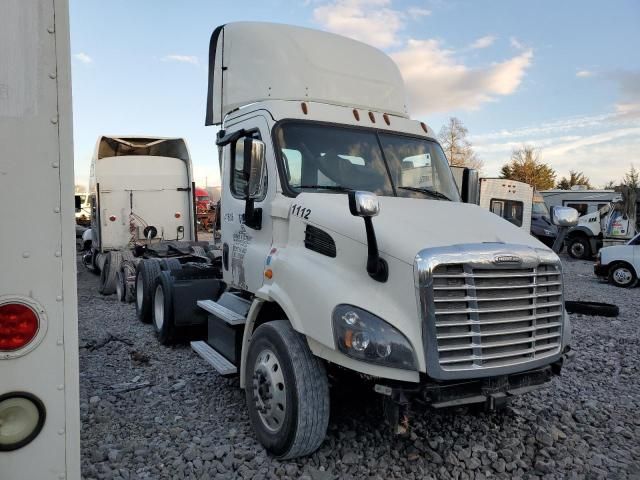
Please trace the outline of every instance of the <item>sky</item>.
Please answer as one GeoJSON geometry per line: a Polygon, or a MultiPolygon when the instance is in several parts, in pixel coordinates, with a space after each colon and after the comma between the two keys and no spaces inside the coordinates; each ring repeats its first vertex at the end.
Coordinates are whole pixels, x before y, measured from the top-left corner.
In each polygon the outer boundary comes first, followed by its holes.
{"type": "Polygon", "coordinates": [[[189,145],[197,184],[220,185],[214,127],[204,127],[209,36],[217,25],[243,20],[277,22],[316,28],[348,36],[382,49],[397,62],[407,87],[411,117],[427,122],[437,133],[452,115],[459,118],[466,126],[476,152],[484,164],[482,176],[497,176],[502,165],[509,160],[512,150],[526,143],[540,149],[541,158],[555,169],[559,179],[572,169],[583,172],[597,186],[621,179],[632,163],[640,169],[640,5],[637,0],[602,2],[591,1],[429,0],[271,0],[233,2],[214,0],[70,0],[76,183],[87,184],[91,156],[99,134],[131,134],[184,137],[189,145]]]}

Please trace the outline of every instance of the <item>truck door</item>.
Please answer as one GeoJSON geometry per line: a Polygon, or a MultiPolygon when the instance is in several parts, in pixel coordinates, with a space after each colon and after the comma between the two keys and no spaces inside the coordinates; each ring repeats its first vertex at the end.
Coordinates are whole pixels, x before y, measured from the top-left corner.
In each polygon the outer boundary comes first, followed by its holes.
{"type": "Polygon", "coordinates": [[[276,171],[274,155],[266,119],[259,115],[226,128],[226,132],[230,134],[240,129],[245,129],[249,135],[266,143],[266,171],[263,181],[266,185],[263,196],[255,201],[255,209],[261,209],[261,229],[255,229],[247,226],[244,221],[246,202],[244,195],[246,180],[243,174],[243,153],[242,149],[244,137],[232,142],[223,148],[221,211],[221,228],[223,247],[223,275],[225,282],[234,287],[254,293],[263,285],[265,260],[271,249],[272,239],[271,200],[275,194],[276,180],[276,171]]]}

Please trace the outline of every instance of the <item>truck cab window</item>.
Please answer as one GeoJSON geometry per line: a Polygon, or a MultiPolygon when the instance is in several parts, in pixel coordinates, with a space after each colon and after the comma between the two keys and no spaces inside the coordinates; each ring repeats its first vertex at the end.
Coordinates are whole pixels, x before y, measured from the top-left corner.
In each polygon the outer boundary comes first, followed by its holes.
{"type": "Polygon", "coordinates": [[[507,220],[520,228],[523,223],[524,215],[523,217],[524,210],[524,206],[523,202],[503,199],[491,199],[490,210],[497,215],[507,220]]]}
{"type": "Polygon", "coordinates": [[[421,198],[435,198],[424,193],[434,192],[442,194],[439,198],[459,200],[459,196],[442,150],[437,143],[426,139],[379,132],[372,129],[359,129],[321,124],[286,122],[276,129],[276,145],[280,152],[284,174],[289,189],[295,191],[313,191],[333,194],[341,188],[370,191],[382,196],[399,196],[421,198]]]}

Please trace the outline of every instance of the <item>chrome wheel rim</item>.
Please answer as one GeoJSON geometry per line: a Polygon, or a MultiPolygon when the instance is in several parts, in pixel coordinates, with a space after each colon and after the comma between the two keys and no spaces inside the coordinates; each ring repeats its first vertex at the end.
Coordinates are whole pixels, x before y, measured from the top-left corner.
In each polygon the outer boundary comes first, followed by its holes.
{"type": "Polygon", "coordinates": [[[585,247],[580,243],[573,243],[571,247],[571,250],[575,257],[581,257],[584,255],[585,251],[585,247]]]}
{"type": "Polygon", "coordinates": [[[136,282],[136,303],[139,310],[143,309],[142,308],[143,300],[143,287],[142,274],[140,274],[137,279],[136,282]]]}
{"type": "Polygon", "coordinates": [[[619,267],[614,270],[613,274],[613,278],[615,282],[621,285],[626,285],[632,281],[632,276],[631,271],[627,268],[623,267],[619,267]]]}
{"type": "Polygon", "coordinates": [[[277,357],[270,349],[264,349],[259,354],[254,365],[253,382],[253,400],[260,419],[265,428],[271,432],[276,432],[280,430],[284,422],[286,411],[286,388],[282,369],[277,357]]]}
{"type": "Polygon", "coordinates": [[[163,290],[161,285],[157,285],[154,297],[154,322],[157,329],[161,330],[164,323],[164,295],[163,290]]]}

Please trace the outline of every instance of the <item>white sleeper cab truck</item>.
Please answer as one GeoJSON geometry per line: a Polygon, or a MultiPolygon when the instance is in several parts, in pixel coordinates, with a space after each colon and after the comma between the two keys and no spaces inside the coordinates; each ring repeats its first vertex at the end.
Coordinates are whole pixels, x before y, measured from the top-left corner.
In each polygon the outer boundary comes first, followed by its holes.
{"type": "MultiPolygon", "coordinates": [[[[352,372],[383,398],[388,419],[396,428],[407,423],[408,403],[418,399],[437,408],[479,402],[495,409],[509,397],[541,386],[559,373],[569,347],[570,328],[563,304],[562,266],[557,255],[522,229],[476,205],[461,203],[448,163],[431,127],[408,117],[403,80],[391,58],[370,46],[332,34],[298,27],[263,23],[232,23],[215,29],[210,46],[207,125],[221,124],[217,139],[222,173],[221,226],[222,261],[210,265],[218,292],[196,302],[207,315],[201,339],[192,342],[193,349],[223,375],[239,375],[255,434],[268,451],[282,459],[305,455],[317,449],[325,437],[329,416],[329,388],[352,372]]],[[[180,281],[193,266],[185,266],[180,270],[164,270],[155,278],[152,317],[161,342],[174,332],[175,302],[182,297],[171,293],[172,282],[180,281]]],[[[553,217],[562,224],[568,211],[559,208],[553,217]]]]}
{"type": "Polygon", "coordinates": [[[69,27],[68,5],[65,0],[3,0],[0,9],[0,307],[0,480],[80,480],[80,460],[77,317],[74,212],[74,188],[69,27]],[[38,191],[37,201],[21,202],[28,191],[38,191]]]}
{"type": "Polygon", "coordinates": [[[152,257],[157,259],[188,256],[195,253],[205,257],[207,242],[197,243],[195,207],[195,186],[192,180],[190,156],[185,141],[179,138],[116,136],[100,136],[97,142],[91,165],[89,201],[91,206],[91,230],[85,233],[86,253],[82,261],[91,270],[100,274],[100,293],[107,295],[117,292],[120,301],[131,301],[135,298],[136,270],[139,258],[152,257]]]}

